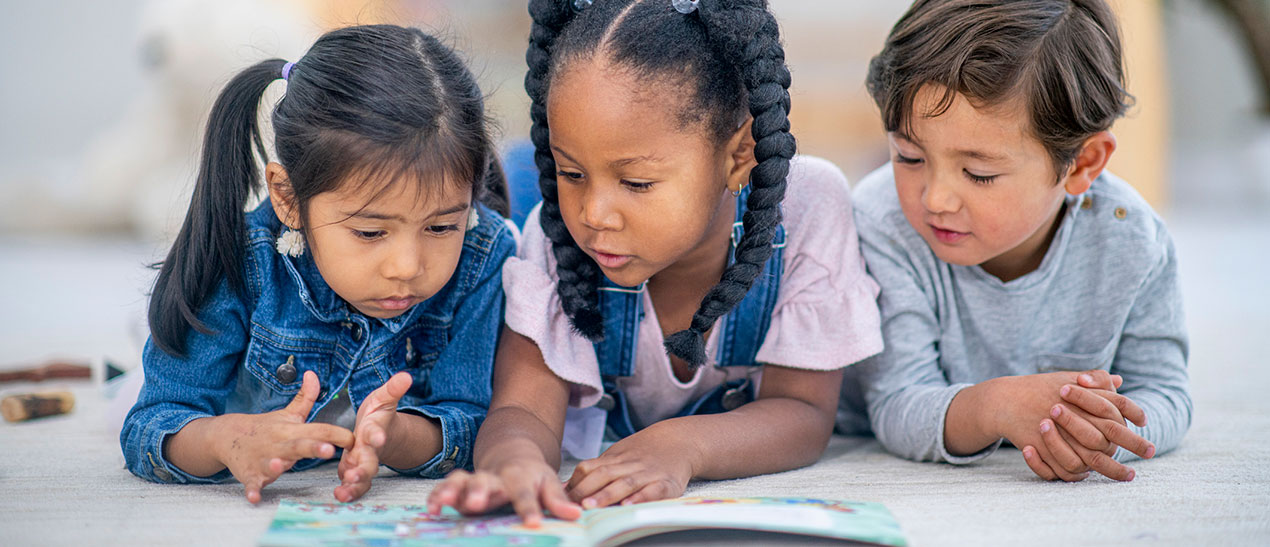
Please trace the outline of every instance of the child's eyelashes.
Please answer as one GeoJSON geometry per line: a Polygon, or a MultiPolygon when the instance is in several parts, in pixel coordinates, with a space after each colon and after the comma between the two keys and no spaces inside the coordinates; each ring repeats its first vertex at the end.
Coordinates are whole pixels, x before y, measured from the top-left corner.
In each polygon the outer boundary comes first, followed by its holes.
{"type": "Polygon", "coordinates": [[[583,177],[583,173],[561,170],[557,170],[557,178],[573,182],[580,181],[583,177]]]}
{"type": "Polygon", "coordinates": [[[370,231],[356,230],[352,230],[354,236],[360,239],[368,241],[378,240],[384,236],[386,232],[382,230],[370,231]]]}
{"type": "Polygon", "coordinates": [[[635,191],[643,192],[651,189],[654,183],[650,182],[640,182],[636,181],[622,180],[621,184],[635,191]]]}
{"type": "MultiPolygon", "coordinates": [[[[633,191],[642,192],[650,190],[653,186],[655,182],[640,181],[624,179],[620,179],[619,183],[623,186],[633,191]]],[[[573,171],[557,170],[557,177],[560,181],[571,183],[580,183],[587,177],[582,173],[573,171]]]]}
{"type": "Polygon", "coordinates": [[[452,224],[448,224],[446,225],[436,225],[430,226],[426,229],[430,234],[439,236],[460,231],[459,230],[459,226],[452,224]]]}
{"type": "Polygon", "coordinates": [[[991,184],[993,182],[997,179],[998,175],[977,175],[967,170],[963,170],[968,179],[976,184],[985,185],[991,184]]]}
{"type": "Polygon", "coordinates": [[[911,165],[919,164],[923,162],[923,160],[919,158],[908,157],[898,153],[896,153],[895,158],[896,163],[911,165]]]}

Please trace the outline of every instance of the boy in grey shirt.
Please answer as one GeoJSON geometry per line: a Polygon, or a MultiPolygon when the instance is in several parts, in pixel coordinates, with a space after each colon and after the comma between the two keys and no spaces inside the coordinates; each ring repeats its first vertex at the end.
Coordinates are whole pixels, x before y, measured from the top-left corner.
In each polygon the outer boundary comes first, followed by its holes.
{"type": "Polygon", "coordinates": [[[886,350],[847,370],[840,430],[860,430],[860,410],[866,407],[870,426],[886,449],[910,459],[967,463],[988,456],[1005,440],[1021,448],[1030,469],[1045,479],[1082,480],[1091,470],[1119,480],[1132,480],[1135,472],[1121,462],[1135,456],[1148,458],[1177,446],[1192,420],[1186,368],[1187,347],[1173,244],[1161,220],[1127,183],[1103,171],[1117,144],[1108,129],[1127,107],[1120,48],[1115,18],[1102,0],[1032,0],[991,5],[969,0],[917,1],[899,21],[870,68],[868,87],[881,111],[891,145],[892,162],[864,178],[854,193],[861,246],[870,272],[882,288],[879,299],[886,350]]]}

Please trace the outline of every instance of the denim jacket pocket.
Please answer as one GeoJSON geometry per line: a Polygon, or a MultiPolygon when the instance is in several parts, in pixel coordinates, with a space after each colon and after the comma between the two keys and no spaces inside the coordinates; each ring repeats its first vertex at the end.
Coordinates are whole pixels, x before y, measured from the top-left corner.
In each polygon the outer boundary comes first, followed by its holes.
{"type": "Polygon", "coordinates": [[[1119,337],[1114,337],[1096,351],[1086,353],[1054,352],[1037,354],[1033,360],[1035,370],[1039,373],[1066,371],[1110,370],[1119,341],[1119,337]]]}
{"type": "Polygon", "coordinates": [[[404,340],[391,355],[391,360],[386,364],[391,374],[404,369],[412,375],[414,382],[411,392],[418,396],[427,397],[430,392],[430,376],[448,342],[448,330],[440,326],[420,325],[405,333],[404,340]]]}
{"type": "Polygon", "coordinates": [[[251,339],[244,364],[257,385],[254,395],[258,405],[257,411],[267,411],[284,406],[299,392],[305,371],[313,371],[323,384],[331,378],[335,347],[334,342],[315,339],[311,331],[291,331],[275,328],[267,328],[254,322],[251,327],[251,339]]]}

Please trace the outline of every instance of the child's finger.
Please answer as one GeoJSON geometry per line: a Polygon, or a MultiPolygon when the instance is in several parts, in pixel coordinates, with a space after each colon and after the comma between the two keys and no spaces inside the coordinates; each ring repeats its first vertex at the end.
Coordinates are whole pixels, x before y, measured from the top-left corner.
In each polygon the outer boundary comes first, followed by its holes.
{"type": "Polygon", "coordinates": [[[1053,462],[1072,475],[1077,475],[1088,470],[1086,465],[1068,443],[1063,439],[1053,421],[1047,419],[1042,421],[1040,425],[1041,436],[1046,447],[1053,458],[1053,462]]]}
{"type": "Polygon", "coordinates": [[[1077,451],[1084,462],[1094,471],[1114,480],[1123,481],[1131,481],[1134,476],[1134,470],[1116,461],[1111,455],[1115,450],[1101,451],[1090,450],[1073,443],[1073,448],[1077,451]]]}
{"type": "Polygon", "coordinates": [[[1094,420],[1095,424],[1111,442],[1126,449],[1144,459],[1148,459],[1154,456],[1156,451],[1154,444],[1134,432],[1124,425],[1110,420],[1094,420]]]}
{"type": "Polygon", "coordinates": [[[1035,448],[1031,446],[1026,446],[1021,449],[1023,454],[1025,461],[1031,470],[1039,477],[1047,481],[1053,481],[1058,479],[1057,474],[1038,455],[1035,448]]]}
{"type": "Polygon", "coordinates": [[[289,435],[296,438],[304,438],[312,440],[325,442],[346,449],[351,448],[355,442],[355,437],[353,432],[345,428],[331,424],[317,422],[292,425],[289,435]]]}
{"type": "Polygon", "coordinates": [[[335,446],[326,442],[305,438],[299,438],[283,444],[277,454],[278,458],[294,461],[311,458],[320,459],[328,459],[333,457],[335,453],[335,446]]]}
{"type": "Polygon", "coordinates": [[[554,517],[567,520],[575,520],[581,517],[582,507],[569,499],[560,483],[547,477],[540,486],[541,498],[543,505],[554,517]]]}
{"type": "Polygon", "coordinates": [[[667,482],[661,481],[657,481],[646,486],[621,501],[620,505],[628,505],[670,498],[676,495],[671,492],[667,482]]]}
{"type": "Polygon", "coordinates": [[[576,469],[566,488],[566,492],[573,501],[580,503],[585,510],[614,503],[637,490],[636,485],[630,482],[634,474],[639,472],[643,467],[638,464],[608,464],[592,467],[586,475],[579,477],[576,469]],[[595,499],[587,500],[598,492],[610,487],[615,482],[624,483],[624,487],[618,489],[623,495],[612,499],[605,504],[589,505],[588,501],[593,504],[598,503],[595,499]]]}
{"type": "Polygon", "coordinates": [[[486,473],[475,473],[467,483],[461,494],[461,510],[471,514],[483,513],[490,508],[488,503],[492,476],[486,473]]]}
{"type": "Polygon", "coordinates": [[[543,517],[542,508],[538,500],[538,493],[533,487],[527,484],[522,484],[507,493],[515,512],[523,519],[525,526],[532,528],[536,528],[540,526],[543,517]]]}
{"type": "Polygon", "coordinates": [[[241,481],[244,487],[244,493],[248,502],[254,505],[261,501],[261,491],[264,485],[261,477],[257,476],[250,476],[241,481]]]}
{"type": "Polygon", "coordinates": [[[1111,396],[1121,397],[1113,391],[1103,390],[1092,390],[1079,386],[1065,385],[1060,388],[1059,393],[1062,399],[1089,414],[1101,418],[1121,422],[1125,421],[1122,414],[1114,403],[1110,400],[1111,396]]]}
{"type": "Polygon", "coordinates": [[[1106,451],[1113,445],[1100,430],[1087,420],[1061,404],[1057,404],[1052,407],[1051,416],[1057,425],[1079,444],[1088,449],[1098,451],[1106,451]]]}
{"type": "Polygon", "coordinates": [[[458,499],[458,493],[470,478],[470,473],[459,469],[452,472],[438,485],[430,493],[427,501],[428,513],[434,515],[439,514],[442,507],[448,506],[455,507],[458,499]]]}
{"type": "Polygon", "coordinates": [[[1114,391],[1117,387],[1113,375],[1106,371],[1102,370],[1089,370],[1077,376],[1077,384],[1087,388],[1096,389],[1104,389],[1114,391]]]}
{"type": "Polygon", "coordinates": [[[1066,482],[1078,482],[1083,480],[1088,477],[1089,472],[1085,471],[1080,473],[1070,473],[1058,464],[1053,454],[1049,452],[1047,445],[1043,441],[1042,444],[1034,446],[1033,447],[1038,457],[1049,466],[1059,480],[1066,482]]]}
{"type": "Polygon", "coordinates": [[[376,449],[383,447],[386,441],[386,433],[381,425],[371,420],[365,420],[359,424],[360,428],[356,435],[357,439],[362,443],[376,449]]]}
{"type": "Polygon", "coordinates": [[[282,411],[297,417],[302,421],[307,419],[317,398],[320,391],[319,381],[317,375],[312,371],[305,371],[303,374],[301,387],[299,391],[289,404],[282,411]]]}
{"type": "Polygon", "coordinates": [[[1145,427],[1147,424],[1147,418],[1144,410],[1129,398],[1123,395],[1116,393],[1102,393],[1101,396],[1112,403],[1117,409],[1122,417],[1140,427],[1145,427]]]}

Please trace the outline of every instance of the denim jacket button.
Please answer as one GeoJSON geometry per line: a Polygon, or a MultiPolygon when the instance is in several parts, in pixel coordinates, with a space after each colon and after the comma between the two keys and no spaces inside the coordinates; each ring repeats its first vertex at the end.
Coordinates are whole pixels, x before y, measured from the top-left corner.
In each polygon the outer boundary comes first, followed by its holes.
{"type": "Polygon", "coordinates": [[[154,468],[154,475],[162,481],[169,482],[173,480],[173,477],[171,473],[165,469],[161,468],[154,468]]]}
{"type": "Polygon", "coordinates": [[[294,356],[290,356],[286,362],[278,366],[275,372],[275,376],[277,380],[283,383],[291,383],[297,378],[297,370],[294,364],[294,356]]]}
{"type": "Polygon", "coordinates": [[[437,469],[441,473],[448,473],[454,469],[455,465],[452,460],[446,460],[439,463],[437,469]]]}

